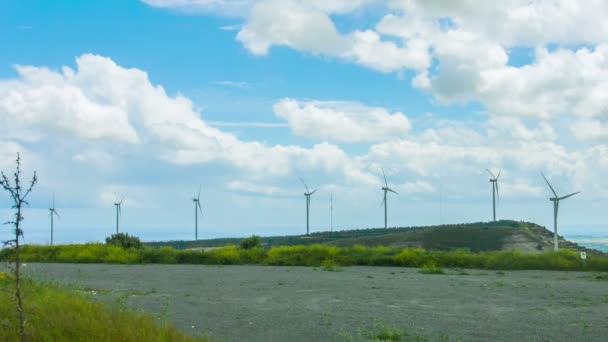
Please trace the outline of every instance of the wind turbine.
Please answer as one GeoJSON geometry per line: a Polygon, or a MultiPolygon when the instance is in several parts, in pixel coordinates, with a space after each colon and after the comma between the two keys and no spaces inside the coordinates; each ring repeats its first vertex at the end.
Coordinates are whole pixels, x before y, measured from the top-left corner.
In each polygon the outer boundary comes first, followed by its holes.
{"type": "Polygon", "coordinates": [[[384,216],[385,230],[387,227],[387,192],[389,191],[394,193],[397,194],[397,192],[389,188],[388,185],[386,177],[383,168],[382,171],[385,182],[385,186],[381,188],[384,192],[383,199],[381,206],[384,205],[384,216]]]}
{"type": "Polygon", "coordinates": [[[499,172],[497,176],[493,176],[495,175],[488,169],[485,170],[491,175],[490,183],[491,182],[492,183],[493,197],[493,221],[496,222],[496,200],[499,196],[498,184],[498,180],[501,174],[501,170],[499,170],[499,172]]]}
{"type": "Polygon", "coordinates": [[[115,202],[114,204],[116,208],[116,232],[118,235],[119,231],[119,218],[121,215],[121,205],[124,199],[124,197],[119,201],[115,202]]]}
{"type": "Polygon", "coordinates": [[[311,195],[315,193],[317,191],[316,189],[311,192],[309,190],[307,186],[302,178],[300,178],[300,179],[304,186],[306,190],[306,193],[305,191],[304,195],[306,198],[306,221],[307,235],[309,235],[309,221],[310,203],[310,199],[311,195]]]}
{"type": "Polygon", "coordinates": [[[200,200],[201,186],[199,186],[198,198],[192,198],[193,201],[195,205],[195,240],[198,240],[198,214],[199,210],[202,216],[203,214],[202,209],[200,204],[200,200]]]}
{"type": "Polygon", "coordinates": [[[554,202],[554,251],[558,251],[558,247],[557,226],[557,219],[558,213],[559,201],[575,195],[579,193],[580,193],[580,191],[564,196],[560,197],[558,196],[553,188],[543,173],[541,171],[541,174],[544,179],[553,193],[555,197],[550,198],[549,200],[554,202]]]}
{"type": "Polygon", "coordinates": [[[50,242],[51,246],[53,245],[53,241],[54,221],[54,216],[58,216],[56,217],[59,218],[59,215],[55,208],[55,197],[53,193],[53,204],[52,208],[49,208],[49,212],[51,227],[51,238],[50,242]]]}
{"type": "Polygon", "coordinates": [[[333,193],[331,193],[330,196],[330,232],[333,232],[333,193]]]}

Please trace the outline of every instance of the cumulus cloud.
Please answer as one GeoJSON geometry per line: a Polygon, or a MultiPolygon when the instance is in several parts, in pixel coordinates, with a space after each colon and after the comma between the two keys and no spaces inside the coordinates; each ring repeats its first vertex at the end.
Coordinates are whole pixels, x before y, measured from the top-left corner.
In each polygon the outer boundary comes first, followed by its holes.
{"type": "Polygon", "coordinates": [[[274,105],[274,111],[277,116],[285,119],[296,135],[333,141],[346,142],[363,142],[384,141],[403,136],[411,129],[411,123],[405,115],[399,112],[391,113],[384,108],[370,107],[354,102],[322,101],[300,101],[292,99],[283,99],[274,105]]]}
{"type": "MultiPolygon", "coordinates": [[[[314,169],[340,176],[347,180],[354,181],[365,177],[352,167],[350,158],[337,146],[326,143],[320,143],[308,148],[292,145],[269,145],[256,141],[243,141],[231,134],[210,126],[201,116],[189,99],[181,95],[169,96],[162,86],[151,83],[146,72],[138,69],[119,66],[109,58],[96,55],[86,54],[76,58],[76,70],[64,66],[60,72],[40,67],[18,67],[19,74],[16,79],[0,82],[0,119],[7,123],[5,127],[18,125],[25,129],[33,130],[43,137],[49,138],[58,134],[65,139],[76,139],[106,143],[120,142],[129,145],[143,145],[158,158],[171,163],[182,165],[211,162],[227,163],[237,169],[249,171],[251,177],[284,176],[291,174],[295,170],[309,170],[314,169]]],[[[76,152],[73,159],[80,162],[103,163],[108,161],[110,156],[99,149],[94,152],[76,152]]]]}

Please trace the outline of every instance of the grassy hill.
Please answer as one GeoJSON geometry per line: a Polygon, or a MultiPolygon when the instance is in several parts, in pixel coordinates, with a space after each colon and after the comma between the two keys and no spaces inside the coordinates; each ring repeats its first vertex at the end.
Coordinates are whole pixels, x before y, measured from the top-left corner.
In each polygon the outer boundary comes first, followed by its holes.
{"type": "MultiPolygon", "coordinates": [[[[326,244],[342,247],[361,245],[372,247],[380,245],[384,246],[401,248],[410,247],[420,247],[433,250],[448,250],[460,248],[468,249],[474,252],[504,250],[517,250],[525,252],[538,252],[549,251],[553,249],[553,233],[545,228],[533,223],[505,220],[494,222],[485,222],[419,227],[409,227],[358,229],[329,232],[316,232],[309,235],[281,236],[262,237],[263,246],[326,244]]],[[[224,238],[194,241],[172,241],[150,242],[145,244],[156,247],[171,246],[177,249],[207,248],[224,246],[230,244],[239,244],[244,238],[224,238]]],[[[564,239],[560,235],[559,239],[561,248],[566,248],[594,253],[599,252],[590,250],[564,239]]]]}

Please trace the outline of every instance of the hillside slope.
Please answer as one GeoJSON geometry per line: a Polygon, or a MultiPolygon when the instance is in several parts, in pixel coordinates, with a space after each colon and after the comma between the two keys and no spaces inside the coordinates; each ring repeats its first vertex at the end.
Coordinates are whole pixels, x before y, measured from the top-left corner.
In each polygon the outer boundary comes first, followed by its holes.
{"type": "MultiPolygon", "coordinates": [[[[309,235],[261,237],[263,246],[327,244],[343,247],[356,245],[373,246],[383,246],[403,248],[410,247],[421,247],[426,249],[445,250],[464,248],[475,252],[497,250],[518,250],[524,252],[538,252],[549,251],[553,249],[553,233],[545,228],[534,223],[504,220],[495,222],[486,222],[420,227],[381,228],[345,230],[332,232],[316,232],[309,235]]],[[[242,238],[217,239],[190,241],[180,241],[148,242],[148,246],[171,246],[178,249],[203,248],[219,247],[229,244],[239,244],[242,238]]],[[[597,251],[587,249],[567,240],[560,236],[559,241],[560,247],[597,253],[597,251]]]]}

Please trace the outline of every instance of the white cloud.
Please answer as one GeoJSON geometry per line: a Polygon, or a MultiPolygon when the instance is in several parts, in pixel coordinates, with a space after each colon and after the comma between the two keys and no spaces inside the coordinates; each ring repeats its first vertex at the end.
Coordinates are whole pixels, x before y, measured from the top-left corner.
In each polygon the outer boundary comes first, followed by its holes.
{"type": "Polygon", "coordinates": [[[228,188],[232,190],[240,191],[248,193],[271,196],[281,195],[281,189],[275,186],[269,185],[257,184],[248,182],[240,181],[233,181],[228,184],[228,188]]]}
{"type": "Polygon", "coordinates": [[[196,13],[217,13],[229,16],[242,16],[246,14],[254,3],[254,0],[140,0],[148,5],[155,7],[172,9],[182,11],[196,13]]]}
{"type": "Polygon", "coordinates": [[[322,53],[332,55],[340,54],[344,50],[347,43],[346,39],[338,33],[332,21],[326,13],[295,0],[262,0],[255,5],[246,23],[238,34],[237,39],[243,43],[252,53],[259,55],[265,55],[272,45],[283,45],[315,53],[322,53]]]}
{"type": "MultiPolygon", "coordinates": [[[[354,171],[351,160],[339,147],[326,143],[317,144],[310,148],[287,145],[270,146],[256,141],[241,141],[235,136],[210,126],[200,116],[189,99],[180,95],[169,96],[161,86],[153,85],[144,70],[123,68],[109,58],[87,54],[76,58],[77,70],[64,67],[61,72],[36,67],[19,67],[19,79],[0,82],[0,119],[7,123],[6,127],[18,125],[49,139],[60,132],[63,139],[78,139],[103,143],[121,142],[133,145],[141,145],[140,149],[149,149],[156,157],[171,163],[185,165],[215,161],[226,163],[238,169],[250,171],[250,177],[286,176],[297,170],[317,170],[341,176],[348,180],[366,178],[358,171],[354,171]],[[86,106],[74,107],[74,93],[86,106]]],[[[99,162],[109,156],[99,149],[94,154],[77,151],[73,160],[99,162]]]]}
{"type": "Polygon", "coordinates": [[[385,108],[370,107],[354,102],[322,101],[300,101],[292,99],[283,99],[274,105],[274,111],[277,116],[285,119],[296,135],[340,142],[359,142],[382,141],[404,136],[411,128],[410,122],[406,116],[400,112],[390,113],[385,108]]]}

